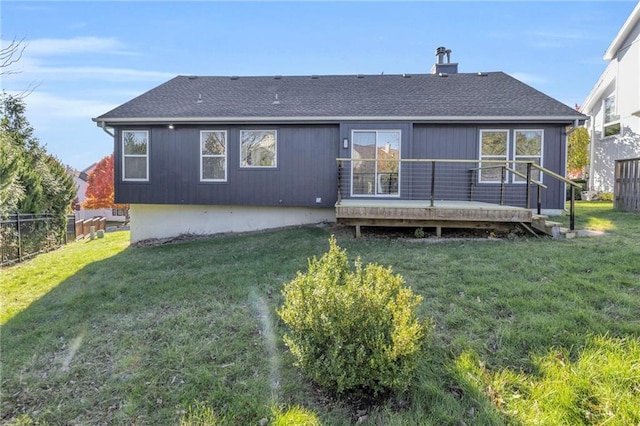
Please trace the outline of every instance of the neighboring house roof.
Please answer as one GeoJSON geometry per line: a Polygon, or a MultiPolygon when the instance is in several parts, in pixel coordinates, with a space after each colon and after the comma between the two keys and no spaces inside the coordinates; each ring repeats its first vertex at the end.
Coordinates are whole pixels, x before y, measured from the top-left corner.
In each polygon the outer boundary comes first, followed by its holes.
{"type": "Polygon", "coordinates": [[[606,60],[610,60],[617,56],[618,51],[622,48],[624,42],[634,29],[636,25],[640,22],[640,3],[639,1],[633,10],[610,45],[605,52],[603,59],[606,60]]]}
{"type": "Polygon", "coordinates": [[[537,90],[502,72],[485,73],[386,75],[358,75],[241,77],[178,76],[93,120],[102,126],[141,122],[150,122],[171,124],[183,122],[282,122],[401,119],[419,121],[476,121],[481,120],[504,121],[548,121],[569,122],[586,119],[582,114],[537,90]]]}

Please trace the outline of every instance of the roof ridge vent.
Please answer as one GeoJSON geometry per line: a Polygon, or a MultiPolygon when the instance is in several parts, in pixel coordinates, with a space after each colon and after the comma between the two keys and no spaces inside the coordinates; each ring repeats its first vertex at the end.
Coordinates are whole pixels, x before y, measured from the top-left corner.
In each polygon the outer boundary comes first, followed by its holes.
{"type": "Polygon", "coordinates": [[[437,75],[440,77],[447,77],[450,75],[447,73],[441,72],[437,75]]]}
{"type": "Polygon", "coordinates": [[[311,79],[319,79],[319,75],[313,74],[315,75],[311,75],[311,79]]]}
{"type": "Polygon", "coordinates": [[[363,79],[365,77],[364,74],[357,74],[356,78],[357,77],[359,79],[363,79]]]}
{"type": "Polygon", "coordinates": [[[230,79],[233,80],[238,80],[239,78],[239,76],[231,76],[230,79]]]}
{"type": "Polygon", "coordinates": [[[282,79],[282,75],[276,75],[275,74],[274,79],[278,80],[282,79]]]}
{"type": "Polygon", "coordinates": [[[481,77],[485,77],[488,76],[488,73],[484,72],[478,72],[477,75],[481,77]]]}
{"type": "Polygon", "coordinates": [[[196,75],[189,75],[188,78],[190,80],[194,80],[198,78],[196,75]]]}
{"type": "Polygon", "coordinates": [[[402,76],[404,78],[411,78],[411,75],[403,73],[402,76]]]}

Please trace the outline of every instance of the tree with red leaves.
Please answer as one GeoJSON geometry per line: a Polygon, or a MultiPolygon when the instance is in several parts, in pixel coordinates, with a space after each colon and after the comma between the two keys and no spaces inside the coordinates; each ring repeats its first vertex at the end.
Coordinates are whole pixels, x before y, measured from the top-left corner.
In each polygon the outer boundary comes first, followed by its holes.
{"type": "Polygon", "coordinates": [[[117,204],[114,200],[114,158],[113,154],[99,161],[91,173],[89,174],[87,187],[85,191],[86,199],[82,204],[84,208],[91,209],[111,208],[114,209],[125,209],[128,217],[129,204],[117,204]]]}

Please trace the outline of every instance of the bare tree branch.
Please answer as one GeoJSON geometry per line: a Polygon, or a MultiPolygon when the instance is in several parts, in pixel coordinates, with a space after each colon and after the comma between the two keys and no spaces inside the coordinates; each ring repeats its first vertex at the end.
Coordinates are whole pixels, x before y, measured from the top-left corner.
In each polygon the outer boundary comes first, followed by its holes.
{"type": "Polygon", "coordinates": [[[16,64],[21,59],[25,49],[27,45],[24,42],[24,38],[19,40],[14,38],[8,46],[4,48],[0,49],[0,75],[4,75],[15,74],[19,72],[9,69],[12,65],[16,64]]]}

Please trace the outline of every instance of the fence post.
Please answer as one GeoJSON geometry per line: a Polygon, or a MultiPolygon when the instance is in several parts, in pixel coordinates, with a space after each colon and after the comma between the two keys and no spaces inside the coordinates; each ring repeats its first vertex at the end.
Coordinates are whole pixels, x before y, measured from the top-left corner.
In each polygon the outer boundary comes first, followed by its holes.
{"type": "Polygon", "coordinates": [[[18,239],[18,258],[21,263],[22,261],[22,249],[21,234],[20,217],[20,213],[16,213],[17,222],[16,220],[17,227],[18,239]]]}

